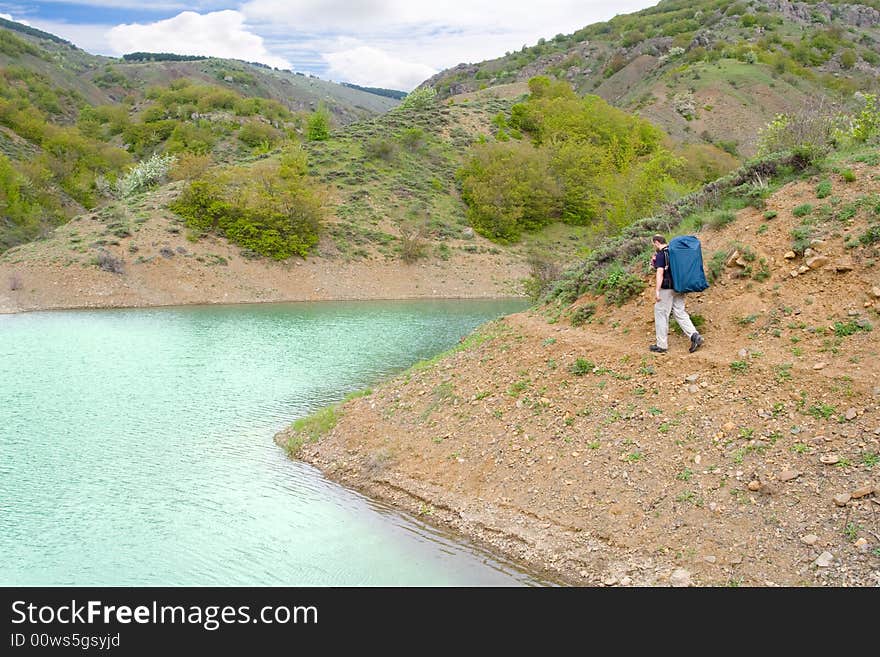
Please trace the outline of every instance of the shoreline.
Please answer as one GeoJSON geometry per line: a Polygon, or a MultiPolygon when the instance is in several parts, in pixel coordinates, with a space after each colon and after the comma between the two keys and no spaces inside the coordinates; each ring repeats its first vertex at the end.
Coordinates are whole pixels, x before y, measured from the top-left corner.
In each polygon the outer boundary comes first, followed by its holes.
{"type": "Polygon", "coordinates": [[[278,299],[268,300],[212,301],[201,301],[170,303],[119,305],[88,305],[54,306],[34,308],[14,309],[0,308],[0,315],[12,315],[43,312],[85,311],[98,310],[125,310],[171,308],[211,307],[259,305],[274,305],[308,303],[324,303],[398,301],[469,301],[516,300],[529,301],[529,297],[522,295],[489,294],[477,296],[441,296],[437,295],[425,296],[366,297],[362,296],[344,297],[278,299]]]}

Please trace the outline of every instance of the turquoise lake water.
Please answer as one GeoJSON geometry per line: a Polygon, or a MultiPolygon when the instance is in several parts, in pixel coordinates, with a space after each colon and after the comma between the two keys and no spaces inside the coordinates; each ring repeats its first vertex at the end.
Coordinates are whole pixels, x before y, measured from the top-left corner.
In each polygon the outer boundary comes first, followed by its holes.
{"type": "Polygon", "coordinates": [[[495,557],[326,480],[315,468],[289,459],[271,440],[274,434],[295,419],[454,345],[482,322],[524,308],[516,299],[479,301],[313,303],[34,313],[0,316],[0,585],[264,585],[285,586],[534,585],[540,582],[495,557]]]}

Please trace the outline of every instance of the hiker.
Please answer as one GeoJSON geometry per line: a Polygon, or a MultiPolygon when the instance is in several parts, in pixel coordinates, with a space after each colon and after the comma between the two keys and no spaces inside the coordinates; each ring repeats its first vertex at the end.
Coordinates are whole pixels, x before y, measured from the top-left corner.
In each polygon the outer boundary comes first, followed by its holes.
{"type": "Polygon", "coordinates": [[[669,253],[666,240],[662,235],[654,235],[652,239],[654,251],[651,261],[651,266],[656,269],[655,299],[654,312],[655,322],[656,342],[649,347],[650,351],[657,353],[666,353],[668,348],[669,317],[671,312],[684,334],[690,339],[690,345],[689,352],[694,353],[704,342],[702,337],[697,331],[685,309],[685,298],[684,294],[676,292],[673,288],[669,265],[669,253]]]}

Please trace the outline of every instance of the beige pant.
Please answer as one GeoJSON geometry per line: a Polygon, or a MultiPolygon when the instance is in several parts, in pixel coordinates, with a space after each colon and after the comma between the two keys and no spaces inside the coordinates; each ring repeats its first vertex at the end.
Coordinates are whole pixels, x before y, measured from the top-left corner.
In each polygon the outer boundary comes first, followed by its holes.
{"type": "Polygon", "coordinates": [[[654,307],[656,338],[656,345],[661,348],[668,348],[669,318],[672,313],[683,332],[689,338],[696,330],[688,314],[685,310],[685,295],[678,293],[671,289],[660,289],[660,301],[656,302],[654,307]]]}

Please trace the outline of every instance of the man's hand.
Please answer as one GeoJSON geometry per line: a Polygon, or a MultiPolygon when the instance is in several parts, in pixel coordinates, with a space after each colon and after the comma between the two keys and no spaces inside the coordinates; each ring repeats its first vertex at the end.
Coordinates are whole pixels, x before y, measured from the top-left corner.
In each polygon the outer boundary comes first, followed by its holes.
{"type": "Polygon", "coordinates": [[[658,290],[656,293],[655,291],[655,300],[656,302],[660,302],[661,300],[660,294],[658,290]]]}

